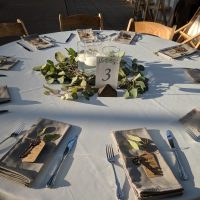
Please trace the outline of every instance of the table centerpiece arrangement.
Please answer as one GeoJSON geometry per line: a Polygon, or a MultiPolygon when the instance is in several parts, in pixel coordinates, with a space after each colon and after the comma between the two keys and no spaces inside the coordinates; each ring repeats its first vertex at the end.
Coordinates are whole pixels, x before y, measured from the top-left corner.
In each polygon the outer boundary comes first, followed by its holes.
{"type": "MultiPolygon", "coordinates": [[[[48,95],[52,94],[57,96],[64,100],[76,100],[83,95],[84,98],[89,100],[90,97],[97,93],[99,88],[95,87],[95,80],[96,74],[89,74],[82,71],[78,68],[78,64],[77,53],[74,49],[70,48],[66,48],[67,56],[60,52],[55,52],[55,58],[57,62],[56,64],[51,60],[47,60],[46,64],[41,66],[37,66],[32,69],[35,71],[40,71],[44,77],[48,84],[52,84],[56,83],[61,84],[61,89],[57,89],[44,85],[45,90],[44,94],[48,95]]],[[[125,52],[120,51],[118,54],[119,57],[121,57],[120,65],[118,75],[118,89],[124,89],[124,98],[137,98],[148,90],[148,79],[143,73],[145,69],[143,65],[138,64],[137,59],[133,59],[130,64],[125,60],[124,55],[125,57],[125,52]]]]}

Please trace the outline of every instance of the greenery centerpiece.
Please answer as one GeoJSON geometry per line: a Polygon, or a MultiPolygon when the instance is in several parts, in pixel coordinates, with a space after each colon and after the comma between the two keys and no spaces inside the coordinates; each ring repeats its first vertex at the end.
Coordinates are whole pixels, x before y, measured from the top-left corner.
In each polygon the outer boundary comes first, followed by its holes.
{"type": "MultiPolygon", "coordinates": [[[[33,68],[33,70],[41,72],[48,84],[58,83],[62,85],[60,89],[55,89],[46,85],[44,85],[45,90],[44,94],[48,95],[52,94],[58,96],[64,100],[75,100],[82,96],[88,99],[95,94],[99,90],[95,86],[95,74],[88,74],[83,72],[78,69],[77,58],[77,53],[74,49],[70,48],[66,49],[67,53],[67,56],[60,52],[55,52],[55,58],[57,62],[56,64],[51,60],[47,60],[46,64],[39,66],[33,68]]],[[[121,59],[118,77],[118,89],[125,89],[124,96],[126,98],[135,98],[142,94],[148,90],[148,78],[144,75],[143,71],[145,70],[144,66],[137,63],[137,59],[133,59],[129,65],[124,58],[124,52],[118,52],[121,59]]]]}

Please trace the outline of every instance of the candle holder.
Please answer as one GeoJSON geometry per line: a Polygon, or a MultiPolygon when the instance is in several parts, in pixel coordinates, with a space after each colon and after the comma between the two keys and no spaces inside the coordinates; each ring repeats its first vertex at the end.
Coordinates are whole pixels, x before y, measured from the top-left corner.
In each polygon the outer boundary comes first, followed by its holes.
{"type": "Polygon", "coordinates": [[[101,53],[102,43],[99,41],[94,41],[96,42],[86,43],[85,44],[85,55],[84,53],[85,57],[84,68],[84,72],[90,74],[95,74],[96,72],[96,68],[97,56],[101,55],[101,53]]]}

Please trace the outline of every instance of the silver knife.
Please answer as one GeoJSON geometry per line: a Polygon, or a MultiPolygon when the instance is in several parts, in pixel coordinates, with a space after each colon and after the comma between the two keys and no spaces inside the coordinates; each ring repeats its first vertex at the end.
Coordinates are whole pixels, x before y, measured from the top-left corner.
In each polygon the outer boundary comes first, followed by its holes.
{"type": "Polygon", "coordinates": [[[63,153],[62,158],[58,164],[50,178],[47,183],[47,187],[51,187],[53,186],[57,175],[61,165],[64,160],[71,150],[75,144],[77,140],[78,136],[76,136],[73,138],[68,142],[66,147],[63,153]]]}
{"type": "Polygon", "coordinates": [[[74,33],[70,33],[69,37],[66,39],[65,43],[69,42],[75,35],[74,33]]]}
{"type": "Polygon", "coordinates": [[[176,158],[177,163],[178,165],[179,175],[180,179],[186,181],[184,180],[188,180],[188,175],[187,175],[183,166],[179,157],[178,152],[175,146],[174,142],[174,138],[173,133],[169,130],[167,130],[167,138],[171,148],[176,158]]]}

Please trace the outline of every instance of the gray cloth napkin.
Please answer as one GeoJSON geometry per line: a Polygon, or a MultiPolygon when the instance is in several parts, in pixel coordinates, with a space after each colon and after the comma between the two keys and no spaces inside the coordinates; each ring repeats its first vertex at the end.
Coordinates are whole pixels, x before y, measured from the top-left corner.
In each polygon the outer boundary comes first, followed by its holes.
{"type": "MultiPolygon", "coordinates": [[[[39,176],[44,176],[45,172],[45,168],[49,170],[48,164],[51,163],[51,159],[53,159],[55,151],[59,149],[59,145],[68,131],[70,127],[70,125],[66,123],[47,119],[41,119],[33,128],[29,130],[25,136],[14,145],[12,149],[1,158],[0,163],[0,176],[4,177],[11,180],[22,184],[26,186],[33,187],[37,187],[37,179],[45,178],[39,176]],[[22,159],[20,157],[30,144],[31,139],[36,138],[38,133],[46,128],[45,134],[60,134],[60,136],[56,141],[46,142],[44,147],[37,158],[36,161],[31,163],[27,162],[22,162],[22,159]]],[[[56,163],[53,164],[56,165],[56,163]]]]}
{"type": "Polygon", "coordinates": [[[186,68],[187,73],[192,77],[195,83],[200,83],[200,69],[196,69],[186,68]]]}
{"type": "Polygon", "coordinates": [[[8,91],[8,90],[7,86],[0,86],[0,104],[3,103],[7,102],[11,100],[10,95],[8,91]]]}
{"type": "Polygon", "coordinates": [[[119,149],[120,154],[123,161],[125,171],[131,187],[138,198],[139,199],[161,199],[161,198],[174,196],[182,194],[183,188],[173,174],[171,170],[165,161],[154,143],[149,134],[145,128],[141,128],[139,129],[125,130],[113,132],[114,139],[119,149]],[[163,175],[154,177],[150,177],[146,174],[142,165],[135,164],[134,157],[140,155],[137,153],[141,152],[140,147],[137,151],[131,146],[127,139],[127,135],[131,135],[140,137],[143,141],[147,139],[149,146],[145,147],[145,151],[152,153],[155,155],[158,162],[163,173],[163,175]]]}
{"type": "Polygon", "coordinates": [[[189,129],[197,138],[195,138],[200,140],[200,109],[195,108],[195,109],[192,110],[180,119],[180,122],[187,128],[185,129],[189,129]]]}
{"type": "Polygon", "coordinates": [[[14,66],[18,61],[16,58],[9,56],[1,56],[0,54],[0,70],[8,70],[14,66]]]}

